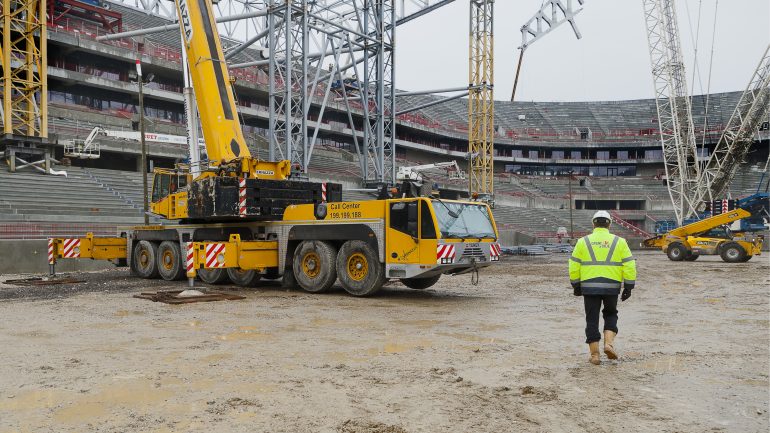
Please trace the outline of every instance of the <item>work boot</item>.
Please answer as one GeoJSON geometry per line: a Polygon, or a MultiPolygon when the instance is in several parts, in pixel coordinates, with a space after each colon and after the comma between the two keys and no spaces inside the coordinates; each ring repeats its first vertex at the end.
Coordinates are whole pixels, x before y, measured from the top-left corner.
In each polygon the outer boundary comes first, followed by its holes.
{"type": "Polygon", "coordinates": [[[608,359],[615,360],[619,358],[614,348],[614,339],[617,334],[613,331],[609,330],[604,330],[604,351],[608,359]]]}
{"type": "Polygon", "coordinates": [[[601,361],[600,360],[599,346],[599,342],[591,342],[593,343],[589,343],[590,355],[590,360],[588,361],[594,365],[600,365],[601,361]]]}

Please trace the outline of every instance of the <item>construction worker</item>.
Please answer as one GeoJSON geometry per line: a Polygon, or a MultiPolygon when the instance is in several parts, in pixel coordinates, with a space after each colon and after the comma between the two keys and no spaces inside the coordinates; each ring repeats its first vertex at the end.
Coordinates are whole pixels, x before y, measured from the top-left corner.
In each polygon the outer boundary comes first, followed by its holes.
{"type": "Polygon", "coordinates": [[[601,336],[599,329],[599,313],[603,303],[604,335],[604,352],[609,359],[618,359],[617,353],[614,348],[614,340],[617,333],[617,303],[622,283],[623,289],[621,300],[625,301],[630,297],[636,281],[636,265],[626,240],[609,232],[612,221],[611,215],[606,211],[597,211],[592,219],[594,229],[592,233],[577,241],[569,262],[569,274],[574,296],[583,296],[586,316],[586,342],[589,346],[591,364],[600,365],[599,343],[601,336]]]}

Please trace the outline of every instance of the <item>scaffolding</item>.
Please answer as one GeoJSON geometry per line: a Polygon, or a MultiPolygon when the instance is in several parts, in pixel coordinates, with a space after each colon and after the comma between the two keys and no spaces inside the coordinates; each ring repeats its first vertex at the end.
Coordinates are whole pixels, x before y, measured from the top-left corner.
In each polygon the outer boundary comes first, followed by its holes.
{"type": "MultiPolygon", "coordinates": [[[[329,102],[330,90],[338,83],[344,83],[341,97],[348,113],[348,126],[355,132],[351,108],[354,103],[362,113],[364,119],[361,143],[355,133],[353,147],[359,157],[363,182],[367,184],[393,184],[395,177],[395,96],[393,58],[393,43],[395,36],[395,9],[392,0],[367,0],[336,4],[332,7],[321,2],[273,0],[267,9],[267,59],[270,88],[270,139],[269,156],[272,160],[288,159],[297,173],[306,174],[313,150],[318,139],[318,127],[329,102]],[[311,114],[311,104],[316,96],[321,99],[318,111],[311,114]],[[315,123],[314,134],[310,136],[307,128],[311,122],[315,123]],[[357,90],[354,98],[347,90],[351,87],[357,90]],[[311,52],[311,40],[315,43],[315,52],[311,52]]],[[[231,65],[235,68],[257,66],[264,63],[258,62],[231,65]]],[[[250,43],[258,41],[256,36],[250,43]]]]}
{"type": "MultiPolygon", "coordinates": [[[[452,3],[455,0],[411,0],[407,2],[393,0],[222,0],[216,3],[218,29],[231,41],[224,55],[229,60],[249,47],[260,55],[258,59],[228,64],[231,69],[259,67],[266,68],[269,76],[269,159],[290,159],[295,174],[302,176],[307,172],[327,108],[332,104],[342,109],[348,127],[353,133],[351,146],[358,156],[363,184],[389,184],[395,182],[395,128],[396,106],[394,56],[396,27],[452,3]]],[[[175,21],[177,17],[159,0],[109,0],[126,4],[175,21]]],[[[96,40],[105,40],[176,30],[172,24],[100,37],[96,40]]]]}

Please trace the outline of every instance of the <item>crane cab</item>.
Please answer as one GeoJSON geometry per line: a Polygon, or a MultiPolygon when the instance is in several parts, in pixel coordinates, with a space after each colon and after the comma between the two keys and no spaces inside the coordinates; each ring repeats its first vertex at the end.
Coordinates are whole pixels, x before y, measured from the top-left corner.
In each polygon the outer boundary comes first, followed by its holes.
{"type": "Polygon", "coordinates": [[[187,187],[190,182],[191,175],[187,171],[178,168],[173,170],[155,168],[153,175],[152,193],[151,196],[150,211],[167,219],[177,219],[186,218],[188,213],[187,208],[187,201],[188,196],[187,187]]]}

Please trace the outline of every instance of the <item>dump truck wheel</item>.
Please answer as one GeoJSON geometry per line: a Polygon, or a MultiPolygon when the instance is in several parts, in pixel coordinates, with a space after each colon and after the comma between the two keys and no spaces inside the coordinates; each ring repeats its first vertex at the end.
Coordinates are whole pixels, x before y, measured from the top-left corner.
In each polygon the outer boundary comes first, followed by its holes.
{"type": "Polygon", "coordinates": [[[160,276],[165,280],[170,281],[183,279],[186,273],[186,268],[183,263],[180,246],[177,242],[167,241],[163,241],[158,248],[157,253],[157,266],[160,276]]]}
{"type": "Polygon", "coordinates": [[[687,261],[695,261],[699,258],[699,254],[690,253],[690,254],[686,256],[684,260],[687,261]]]}
{"type": "Polygon", "coordinates": [[[720,249],[720,255],[724,262],[733,263],[743,262],[747,254],[743,247],[739,244],[735,242],[726,242],[720,249]]]}
{"type": "Polygon", "coordinates": [[[753,256],[747,254],[742,261],[742,262],[746,262],[750,261],[753,256]]]}
{"type": "Polygon", "coordinates": [[[667,251],[667,255],[670,260],[675,261],[681,261],[685,259],[688,253],[687,249],[682,243],[676,242],[671,244],[670,244],[667,251]]]}
{"type": "Polygon", "coordinates": [[[419,290],[423,290],[429,288],[434,285],[439,281],[441,274],[435,276],[424,278],[409,278],[401,279],[401,282],[407,287],[413,289],[419,290]]]}
{"type": "Polygon", "coordinates": [[[159,276],[157,261],[158,249],[157,245],[149,241],[144,240],[139,242],[133,247],[132,258],[132,266],[133,270],[139,277],[147,279],[158,278],[159,276]]]}
{"type": "Polygon", "coordinates": [[[222,268],[218,269],[199,269],[197,272],[198,275],[203,282],[209,284],[221,284],[226,282],[229,280],[227,270],[222,268]]]}
{"type": "Polygon", "coordinates": [[[246,287],[250,287],[255,285],[261,279],[261,275],[255,270],[243,270],[239,268],[227,268],[227,275],[233,283],[239,286],[246,287]]]}
{"type": "Polygon", "coordinates": [[[355,296],[369,296],[375,294],[382,286],[386,280],[384,267],[379,261],[377,252],[369,245],[365,242],[358,240],[352,240],[344,243],[338,254],[336,266],[339,279],[344,289],[349,293],[355,296]]]}
{"type": "Polygon", "coordinates": [[[294,253],[293,262],[293,273],[297,283],[301,287],[307,292],[316,293],[320,293],[325,291],[332,287],[337,278],[337,271],[335,267],[335,262],[337,255],[337,250],[332,244],[322,241],[303,241],[297,247],[294,253]]]}

